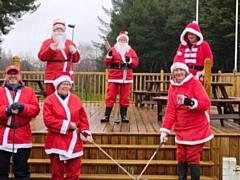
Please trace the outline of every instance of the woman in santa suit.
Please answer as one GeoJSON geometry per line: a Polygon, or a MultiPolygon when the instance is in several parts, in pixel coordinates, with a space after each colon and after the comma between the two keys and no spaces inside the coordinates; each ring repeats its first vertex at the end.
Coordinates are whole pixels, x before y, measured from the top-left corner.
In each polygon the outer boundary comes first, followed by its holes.
{"type": "Polygon", "coordinates": [[[53,85],[53,82],[57,74],[63,71],[67,71],[72,72],[71,75],[72,81],[74,77],[72,73],[73,73],[73,63],[77,63],[80,62],[80,54],[75,44],[70,40],[66,38],[66,31],[65,33],[66,28],[65,21],[59,19],[55,19],[53,23],[52,30],[52,37],[47,39],[43,42],[41,47],[38,53],[38,57],[42,62],[46,62],[45,75],[44,73],[45,78],[44,82],[46,83],[46,91],[48,96],[54,93],[55,89],[53,85]]]}
{"type": "Polygon", "coordinates": [[[180,42],[181,42],[177,50],[176,56],[184,56],[184,62],[189,68],[190,73],[191,73],[198,78],[203,75],[204,75],[204,61],[208,58],[211,62],[211,66],[213,66],[213,57],[211,49],[208,43],[203,38],[203,36],[200,28],[196,21],[192,21],[194,22],[189,23],[183,31],[180,37],[180,42]]]}
{"type": "Polygon", "coordinates": [[[93,141],[91,134],[89,130],[89,124],[87,116],[79,97],[69,92],[72,85],[72,81],[68,72],[62,72],[57,75],[57,77],[53,83],[53,84],[56,89],[55,93],[47,97],[44,102],[43,114],[44,118],[44,122],[48,130],[45,145],[45,151],[49,155],[51,163],[52,173],[52,180],[64,180],[64,161],[66,161],[66,176],[65,180],[79,180],[79,178],[81,167],[81,157],[83,154],[83,140],[87,141],[92,143],[93,141]]]}
{"type": "Polygon", "coordinates": [[[177,152],[176,152],[178,163],[178,172],[179,180],[186,180],[187,174],[188,165],[190,166],[191,172],[191,180],[200,180],[200,155],[204,147],[204,143],[212,139],[213,135],[210,127],[208,111],[210,107],[210,101],[206,92],[200,81],[196,80],[193,75],[189,73],[189,69],[187,65],[179,61],[179,62],[176,61],[171,67],[171,71],[174,77],[171,81],[171,84],[168,93],[168,101],[165,114],[164,120],[162,125],[160,129],[161,134],[160,138],[162,143],[166,143],[168,134],[169,134],[173,126],[174,127],[175,137],[175,141],[177,145],[177,152]]]}

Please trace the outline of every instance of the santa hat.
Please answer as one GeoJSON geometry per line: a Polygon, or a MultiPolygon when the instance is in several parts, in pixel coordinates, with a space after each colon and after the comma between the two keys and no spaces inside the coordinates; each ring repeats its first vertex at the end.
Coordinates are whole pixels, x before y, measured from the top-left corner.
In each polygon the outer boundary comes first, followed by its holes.
{"type": "Polygon", "coordinates": [[[52,28],[53,31],[58,28],[60,28],[64,30],[65,31],[66,30],[65,21],[60,19],[55,19],[53,23],[53,27],[52,28]]]}
{"type": "Polygon", "coordinates": [[[68,72],[59,72],[61,73],[57,74],[56,78],[53,83],[53,84],[56,90],[57,89],[58,85],[63,82],[66,81],[67,81],[72,84],[72,81],[70,77],[70,73],[68,72]]]}
{"type": "Polygon", "coordinates": [[[17,72],[18,73],[20,73],[20,69],[17,67],[13,65],[9,66],[8,66],[5,71],[6,75],[9,71],[13,70],[17,72]]]}
{"type": "Polygon", "coordinates": [[[196,21],[192,21],[192,22],[188,24],[182,33],[180,37],[180,40],[183,45],[187,45],[187,39],[186,34],[189,32],[193,34],[194,34],[199,37],[199,42],[198,40],[197,45],[201,44],[203,41],[203,36],[201,32],[201,30],[197,22],[196,21]]]}
{"type": "Polygon", "coordinates": [[[123,30],[121,31],[120,32],[116,39],[117,41],[118,42],[121,37],[125,37],[127,40],[128,43],[129,39],[129,38],[127,34],[128,34],[128,32],[123,30]]]}
{"type": "Polygon", "coordinates": [[[187,73],[189,72],[189,68],[184,62],[184,58],[182,54],[183,53],[177,53],[174,58],[173,63],[170,69],[172,74],[173,70],[178,69],[176,68],[184,69],[187,73]]]}

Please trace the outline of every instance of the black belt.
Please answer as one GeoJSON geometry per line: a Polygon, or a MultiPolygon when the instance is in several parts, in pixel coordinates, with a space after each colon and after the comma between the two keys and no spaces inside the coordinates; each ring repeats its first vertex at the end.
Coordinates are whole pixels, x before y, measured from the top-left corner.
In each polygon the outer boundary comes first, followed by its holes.
{"type": "Polygon", "coordinates": [[[63,62],[70,61],[70,59],[66,59],[68,60],[49,60],[46,62],[63,62]]]}
{"type": "Polygon", "coordinates": [[[9,125],[1,123],[0,124],[1,125],[2,125],[6,127],[8,127],[12,129],[17,129],[24,126],[28,125],[30,123],[27,123],[19,125],[9,125]]]}
{"type": "Polygon", "coordinates": [[[127,64],[116,63],[115,64],[111,64],[110,69],[131,69],[131,68],[129,64],[125,65],[127,64]]]}
{"type": "Polygon", "coordinates": [[[204,68],[204,66],[200,66],[188,65],[189,69],[198,70],[203,70],[204,68]]]}

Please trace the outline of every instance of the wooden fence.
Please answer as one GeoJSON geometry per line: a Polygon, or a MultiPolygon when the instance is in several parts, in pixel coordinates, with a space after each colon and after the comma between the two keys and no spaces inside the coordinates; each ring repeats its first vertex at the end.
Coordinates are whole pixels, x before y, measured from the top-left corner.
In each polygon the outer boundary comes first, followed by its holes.
{"type": "MultiPolygon", "coordinates": [[[[77,94],[81,98],[83,102],[89,101],[94,102],[104,101],[106,92],[108,78],[108,69],[104,72],[75,72],[75,77],[74,81],[73,92],[77,94]]],[[[232,82],[234,86],[230,87],[226,87],[229,95],[235,97],[240,97],[240,73],[235,72],[231,73],[223,73],[220,71],[217,73],[211,73],[211,82],[232,82]]],[[[147,90],[147,85],[144,80],[171,80],[171,73],[165,73],[161,69],[160,73],[134,73],[134,80],[132,86],[132,91],[137,90],[147,90]]],[[[44,71],[22,71],[22,79],[44,79],[44,71]]],[[[4,71],[0,71],[0,79],[4,79],[4,71]]],[[[167,86],[162,85],[160,90],[167,90],[167,86]]],[[[30,84],[31,88],[36,88],[36,85],[30,84]]],[[[133,102],[133,96],[131,93],[131,99],[133,102]]]]}

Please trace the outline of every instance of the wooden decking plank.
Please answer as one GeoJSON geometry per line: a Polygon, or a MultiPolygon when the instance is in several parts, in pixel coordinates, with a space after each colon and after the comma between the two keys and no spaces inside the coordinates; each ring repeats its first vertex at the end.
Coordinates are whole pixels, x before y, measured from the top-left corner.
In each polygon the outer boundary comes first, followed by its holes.
{"type": "MultiPolygon", "coordinates": [[[[83,103],[89,118],[90,128],[91,133],[112,132],[126,132],[147,133],[145,132],[152,133],[159,133],[159,129],[162,123],[157,121],[157,109],[155,105],[152,110],[151,107],[146,106],[141,108],[139,107],[135,107],[134,104],[130,104],[130,106],[128,109],[128,117],[131,121],[127,124],[123,123],[115,124],[110,122],[108,123],[101,123],[100,120],[104,115],[105,110],[105,106],[104,102],[95,103],[87,103],[83,103]],[[148,120],[148,122],[145,121],[146,117],[148,120]]],[[[211,120],[210,122],[212,130],[214,134],[229,133],[240,133],[240,126],[232,121],[234,120],[224,120],[224,126],[222,127],[219,121],[215,120],[211,120]]],[[[36,118],[34,118],[31,123],[32,131],[46,131],[46,128],[43,122],[42,109],[40,113],[36,118]]],[[[118,108],[114,106],[112,115],[110,121],[113,121],[117,113],[118,108]]],[[[211,112],[216,112],[216,108],[211,106],[211,112]]],[[[42,108],[42,102],[41,105],[42,108]]]]}

